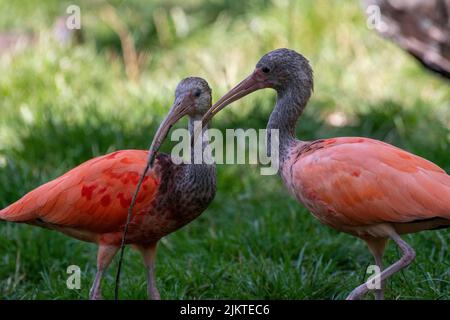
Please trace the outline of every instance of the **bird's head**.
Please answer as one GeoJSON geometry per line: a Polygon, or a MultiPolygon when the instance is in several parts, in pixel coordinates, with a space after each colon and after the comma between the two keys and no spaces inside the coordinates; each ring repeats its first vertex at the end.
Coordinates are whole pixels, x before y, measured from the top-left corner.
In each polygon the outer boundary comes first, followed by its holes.
{"type": "Polygon", "coordinates": [[[175,98],[174,107],[181,106],[184,104],[189,108],[185,114],[194,117],[199,116],[203,116],[207,112],[211,105],[211,89],[208,84],[207,81],[202,78],[198,77],[189,77],[180,81],[176,89],[175,94],[175,98]]]}
{"type": "Polygon", "coordinates": [[[262,57],[256,65],[255,69],[247,78],[242,81],[227,93],[214,104],[203,118],[203,124],[205,124],[216,114],[222,109],[233,102],[259,89],[270,88],[277,90],[278,93],[281,93],[288,88],[296,87],[300,90],[309,95],[313,87],[313,76],[312,69],[308,61],[305,57],[293,50],[283,48],[269,52],[262,57]]]}
{"type": "Polygon", "coordinates": [[[256,66],[254,73],[259,73],[263,75],[261,78],[264,83],[264,87],[272,88],[278,91],[284,89],[294,82],[308,86],[312,89],[312,69],[307,59],[302,55],[293,50],[282,48],[269,52],[260,59],[256,66]]]}
{"type": "Polygon", "coordinates": [[[168,114],[161,124],[153,140],[149,153],[149,163],[152,165],[158,151],[170,130],[174,124],[186,115],[193,117],[202,117],[207,112],[211,105],[211,90],[206,80],[198,77],[189,77],[182,80],[178,85],[175,92],[175,100],[168,114]]]}

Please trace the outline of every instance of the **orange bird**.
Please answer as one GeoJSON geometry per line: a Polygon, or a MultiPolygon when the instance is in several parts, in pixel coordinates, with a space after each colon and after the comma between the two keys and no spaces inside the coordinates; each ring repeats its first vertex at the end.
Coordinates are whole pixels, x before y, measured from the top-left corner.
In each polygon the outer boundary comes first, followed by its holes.
{"type": "Polygon", "coordinates": [[[203,119],[203,123],[207,123],[218,112],[229,104],[259,89],[266,88],[276,89],[277,95],[277,102],[268,122],[268,150],[270,150],[271,130],[277,130],[279,137],[279,152],[280,174],[288,190],[301,203],[321,222],[335,229],[357,236],[365,241],[373,255],[378,266],[382,271],[382,256],[388,239],[392,239],[404,253],[401,259],[381,272],[376,279],[372,279],[353,290],[347,299],[360,299],[368,290],[377,280],[381,284],[375,291],[376,299],[383,299],[383,281],[399,270],[409,265],[415,257],[414,249],[401,239],[400,235],[426,230],[450,227],[450,177],[445,171],[429,161],[383,142],[366,138],[352,137],[344,137],[311,141],[301,141],[295,138],[296,123],[305,108],[313,90],[313,73],[308,60],[295,51],[287,49],[279,49],[264,55],[257,64],[253,73],[222,97],[208,112],[203,119]]]}
{"type": "Polygon", "coordinates": [[[127,217],[127,211],[140,176],[149,161],[155,163],[146,175],[136,201],[135,210],[130,222],[125,243],[131,244],[141,252],[148,271],[148,293],[150,298],[155,299],[161,298],[155,284],[154,267],[157,243],[160,239],[185,225],[197,217],[204,211],[215,196],[216,184],[215,164],[175,164],[169,155],[157,152],[173,124],[185,115],[189,115],[189,128],[192,133],[194,120],[200,120],[211,105],[211,90],[205,80],[193,77],[182,80],[176,90],[175,102],[168,115],[158,129],[149,152],[142,150],[123,150],[89,160],[60,177],[33,190],[15,203],[0,211],[0,219],[12,222],[25,223],[59,231],[77,239],[98,244],[97,271],[90,294],[90,299],[101,299],[101,291],[100,287],[102,276],[120,247],[124,227],[127,217]]]}

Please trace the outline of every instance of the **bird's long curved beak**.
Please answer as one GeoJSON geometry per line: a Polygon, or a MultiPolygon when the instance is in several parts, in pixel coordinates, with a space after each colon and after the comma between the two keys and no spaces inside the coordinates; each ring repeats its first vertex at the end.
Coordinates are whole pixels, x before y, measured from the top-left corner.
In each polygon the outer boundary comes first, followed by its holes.
{"type": "Polygon", "coordinates": [[[218,100],[208,111],[202,118],[202,126],[205,126],[217,113],[228,105],[237,100],[259,89],[269,87],[267,80],[267,78],[259,69],[255,69],[255,70],[252,74],[242,81],[227,93],[218,100]]]}
{"type": "Polygon", "coordinates": [[[151,145],[149,149],[148,159],[150,167],[151,165],[152,167],[157,153],[162,144],[166,138],[172,126],[179,120],[188,113],[189,110],[193,103],[193,101],[189,96],[185,96],[178,99],[176,99],[171,109],[166,117],[160,125],[155,135],[151,145]]]}

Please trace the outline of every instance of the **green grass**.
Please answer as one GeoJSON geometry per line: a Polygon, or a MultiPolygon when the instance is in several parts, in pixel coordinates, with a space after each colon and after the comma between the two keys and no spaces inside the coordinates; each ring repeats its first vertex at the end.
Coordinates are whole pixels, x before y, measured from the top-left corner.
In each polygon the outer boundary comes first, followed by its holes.
{"type": "MultiPolygon", "coordinates": [[[[92,157],[123,148],[147,148],[158,124],[170,106],[177,81],[188,75],[201,75],[209,81],[217,98],[249,72],[262,54],[277,47],[290,47],[303,53],[310,59],[315,71],[315,94],[298,128],[298,136],[304,139],[349,135],[373,137],[392,143],[429,159],[450,172],[450,84],[426,72],[409,56],[365,27],[363,11],[357,4],[326,1],[245,1],[195,1],[112,1],[136,43],[136,51],[146,54],[138,83],[127,79],[118,36],[99,16],[107,1],[69,1],[81,5],[85,43],[64,48],[51,39],[52,20],[63,13],[69,2],[57,1],[35,4],[29,2],[0,0],[0,30],[20,30],[40,32],[40,39],[35,47],[10,55],[0,56],[0,208],[15,201],[28,191],[92,157]],[[178,36],[173,7],[181,7],[187,18],[189,33],[178,36]],[[342,112],[348,122],[342,128],[331,125],[328,117],[337,111],[342,112]]],[[[373,259],[362,241],[323,226],[287,194],[278,176],[260,176],[258,167],[247,165],[220,165],[218,169],[218,194],[211,206],[198,220],[161,240],[157,262],[158,287],[164,299],[207,298],[342,299],[365,278],[364,270],[373,259]]],[[[0,299],[86,299],[95,271],[95,246],[73,240],[61,234],[29,226],[0,223],[0,299]],[[82,269],[82,290],[68,290],[66,268],[74,263],[82,269]]],[[[417,259],[410,267],[393,277],[388,283],[387,299],[450,299],[450,266],[448,258],[448,229],[405,236],[417,252],[417,259]]],[[[263,128],[274,102],[274,93],[266,91],[252,95],[220,114],[213,123],[218,128],[263,128]]],[[[124,299],[146,298],[145,271],[138,253],[127,250],[121,292],[124,299]]],[[[104,294],[107,299],[113,296],[114,263],[104,282],[104,294]]],[[[386,263],[392,263],[401,256],[392,244],[386,253],[386,263]]]]}

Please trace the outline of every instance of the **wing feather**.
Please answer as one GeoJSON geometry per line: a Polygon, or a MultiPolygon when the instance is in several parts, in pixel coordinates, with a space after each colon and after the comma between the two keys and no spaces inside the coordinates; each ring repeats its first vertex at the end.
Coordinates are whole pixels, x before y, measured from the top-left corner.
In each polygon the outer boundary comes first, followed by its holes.
{"type": "Polygon", "coordinates": [[[307,198],[313,195],[344,220],[357,224],[369,224],[383,222],[406,222],[437,217],[450,219],[450,176],[441,168],[429,161],[388,144],[367,138],[337,138],[331,143],[325,143],[322,147],[298,157],[297,161],[293,164],[293,178],[294,186],[307,198]]]}
{"type": "MultiPolygon", "coordinates": [[[[35,189],[13,204],[0,212],[0,218],[9,221],[26,222],[38,219],[45,223],[61,226],[77,228],[95,232],[108,232],[117,230],[124,223],[131,198],[147,160],[147,152],[139,150],[123,150],[92,159],[71,170],[64,175],[35,189]]],[[[145,179],[138,197],[140,201],[136,206],[135,212],[139,212],[149,207],[155,195],[160,182],[154,171],[150,170],[145,179]]]]}

